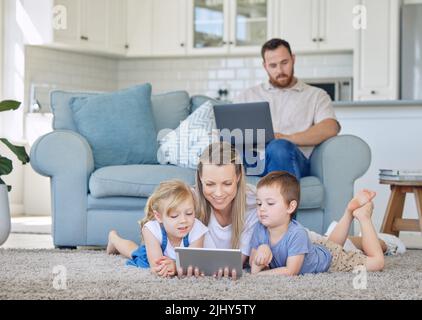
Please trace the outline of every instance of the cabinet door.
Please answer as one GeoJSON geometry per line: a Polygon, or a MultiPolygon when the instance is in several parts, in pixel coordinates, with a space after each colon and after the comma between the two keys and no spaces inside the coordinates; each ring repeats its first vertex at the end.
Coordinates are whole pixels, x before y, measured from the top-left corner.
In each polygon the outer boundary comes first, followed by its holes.
{"type": "Polygon", "coordinates": [[[318,26],[319,4],[319,0],[281,0],[279,10],[280,24],[279,37],[289,42],[293,52],[314,51],[318,49],[318,26]]]}
{"type": "Polygon", "coordinates": [[[188,13],[188,51],[192,54],[202,53],[206,54],[219,53],[228,53],[229,31],[229,0],[189,0],[188,13]]]}
{"type": "Polygon", "coordinates": [[[320,0],[319,17],[319,34],[318,38],[319,48],[325,50],[353,50],[354,43],[353,14],[353,8],[356,2],[355,0],[320,0]]]}
{"type": "Polygon", "coordinates": [[[128,0],[127,5],[127,42],[129,47],[127,51],[127,55],[132,57],[139,56],[150,56],[152,52],[152,24],[153,0],[128,0]]]}
{"type": "Polygon", "coordinates": [[[355,100],[394,100],[398,98],[399,32],[399,0],[361,0],[361,4],[363,4],[367,11],[367,28],[358,30],[356,37],[356,50],[354,55],[355,77],[355,92],[354,96],[355,100]]]}
{"type": "Polygon", "coordinates": [[[109,15],[108,16],[108,50],[114,53],[124,54],[126,51],[127,38],[126,37],[126,23],[127,0],[108,0],[109,15]]]}
{"type": "Polygon", "coordinates": [[[272,9],[271,5],[272,1],[268,0],[236,0],[230,2],[230,37],[229,42],[230,48],[230,52],[254,52],[258,53],[260,48],[269,38],[272,29],[271,26],[272,21],[270,17],[270,13],[272,9]]]}
{"type": "Polygon", "coordinates": [[[100,50],[106,49],[107,41],[107,22],[108,10],[106,2],[103,0],[81,0],[82,10],[81,36],[81,40],[85,42],[84,46],[88,47],[93,49],[100,50]]]}
{"type": "Polygon", "coordinates": [[[56,28],[53,21],[54,37],[54,42],[57,43],[72,44],[76,44],[80,42],[80,22],[81,6],[80,0],[54,0],[54,6],[59,6],[60,12],[53,12],[53,20],[58,18],[57,24],[56,28]],[[63,15],[60,19],[57,15],[58,14],[63,15]]]}
{"type": "Polygon", "coordinates": [[[159,55],[163,56],[168,55],[186,55],[187,22],[186,24],[187,15],[187,0],[153,0],[153,9],[152,30],[153,34],[152,39],[152,54],[155,56],[159,55]]]}

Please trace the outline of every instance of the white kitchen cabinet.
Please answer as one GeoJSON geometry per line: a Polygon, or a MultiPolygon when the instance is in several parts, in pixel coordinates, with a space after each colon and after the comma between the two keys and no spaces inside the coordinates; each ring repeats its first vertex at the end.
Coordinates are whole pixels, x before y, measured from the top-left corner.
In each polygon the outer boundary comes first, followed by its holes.
{"type": "Polygon", "coordinates": [[[126,0],[54,0],[53,15],[53,38],[49,44],[84,51],[84,50],[93,51],[101,53],[125,54],[126,36],[126,0]],[[64,15],[64,20],[57,19],[60,15],[64,15]],[[61,24],[65,21],[65,25],[61,24]]]}
{"type": "Polygon", "coordinates": [[[127,30],[126,26],[127,22],[126,16],[127,12],[127,0],[108,0],[109,15],[108,13],[109,18],[108,27],[108,37],[107,46],[110,51],[121,54],[125,54],[127,49],[127,30]]]}
{"type": "Polygon", "coordinates": [[[130,57],[152,56],[152,24],[153,0],[128,0],[127,5],[127,42],[128,46],[127,55],[130,57]]]}
{"type": "Polygon", "coordinates": [[[106,48],[107,44],[107,40],[108,10],[107,6],[108,2],[107,0],[81,0],[81,39],[85,46],[94,49],[102,49],[106,48]]]}
{"type": "Polygon", "coordinates": [[[293,51],[298,52],[304,52],[340,50],[353,50],[354,41],[353,39],[354,35],[352,21],[353,23],[353,8],[355,4],[356,0],[280,0],[277,4],[276,10],[279,14],[278,36],[288,41],[291,45],[293,51]]]}
{"type": "Polygon", "coordinates": [[[156,56],[177,55],[186,55],[187,21],[187,0],[153,0],[152,17],[152,55],[156,56]]]}
{"type": "Polygon", "coordinates": [[[182,55],[186,54],[186,31],[187,0],[128,0],[127,15],[128,19],[127,23],[128,45],[128,49],[127,53],[130,57],[182,55]]]}
{"type": "Polygon", "coordinates": [[[399,26],[400,0],[359,0],[366,10],[362,13],[366,16],[367,28],[356,30],[356,39],[354,59],[354,100],[394,100],[398,99],[399,87],[399,26]]]}
{"type": "Polygon", "coordinates": [[[54,4],[58,11],[53,11],[53,31],[54,37],[52,41],[57,43],[61,43],[73,45],[79,45],[80,41],[81,31],[81,19],[80,15],[81,9],[81,0],[55,0],[54,4]]]}
{"type": "Polygon", "coordinates": [[[273,24],[273,0],[189,0],[188,13],[188,54],[218,54],[258,52],[263,43],[271,37],[274,31],[273,24]]]}

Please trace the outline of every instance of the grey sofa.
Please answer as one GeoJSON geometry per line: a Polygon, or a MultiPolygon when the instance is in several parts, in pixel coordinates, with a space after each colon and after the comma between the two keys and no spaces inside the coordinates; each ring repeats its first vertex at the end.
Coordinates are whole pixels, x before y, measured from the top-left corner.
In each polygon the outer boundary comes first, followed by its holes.
{"type": "MultiPolygon", "coordinates": [[[[31,149],[31,164],[35,171],[51,178],[52,208],[52,234],[55,247],[98,246],[106,246],[109,229],[116,229],[123,237],[139,242],[139,230],[137,222],[144,215],[143,211],[147,198],[159,182],[174,178],[182,179],[190,184],[194,185],[194,170],[168,165],[124,165],[104,167],[94,171],[93,153],[86,139],[77,132],[68,104],[71,97],[96,94],[56,91],[51,93],[51,104],[54,115],[53,131],[39,138],[31,149]]],[[[353,194],[354,181],[365,173],[369,166],[371,157],[368,145],[358,137],[343,134],[329,140],[316,147],[311,157],[311,176],[301,179],[301,200],[297,217],[298,221],[310,229],[320,233],[324,232],[332,220],[339,220],[347,203],[353,194]]],[[[157,129],[167,128],[175,129],[186,116],[209,98],[202,96],[189,96],[187,92],[177,91],[152,97],[152,106],[157,129]]],[[[259,178],[248,176],[248,182],[255,184],[259,178]]]]}

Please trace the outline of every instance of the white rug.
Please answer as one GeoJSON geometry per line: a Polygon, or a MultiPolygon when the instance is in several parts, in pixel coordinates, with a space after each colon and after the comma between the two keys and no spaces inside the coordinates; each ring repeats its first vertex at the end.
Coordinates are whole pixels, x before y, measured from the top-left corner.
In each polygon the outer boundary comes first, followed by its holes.
{"type": "Polygon", "coordinates": [[[294,277],[272,276],[258,277],[247,274],[237,281],[225,280],[216,280],[212,278],[194,279],[161,279],[149,273],[149,271],[125,266],[125,259],[119,256],[108,256],[104,251],[80,250],[72,251],[5,249],[0,249],[0,300],[5,299],[185,299],[193,300],[198,299],[217,300],[232,299],[237,300],[310,299],[422,299],[422,250],[409,250],[404,256],[386,257],[386,267],[384,272],[368,274],[366,289],[355,289],[353,284],[356,274],[350,273],[330,273],[294,277]]]}

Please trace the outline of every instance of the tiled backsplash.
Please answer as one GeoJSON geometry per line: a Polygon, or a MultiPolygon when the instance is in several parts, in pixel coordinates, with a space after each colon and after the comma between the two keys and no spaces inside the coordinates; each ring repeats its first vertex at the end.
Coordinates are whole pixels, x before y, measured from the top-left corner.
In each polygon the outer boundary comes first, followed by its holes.
{"type": "MultiPolygon", "coordinates": [[[[217,98],[219,89],[228,89],[227,99],[231,99],[242,90],[259,83],[268,78],[262,66],[262,59],[258,57],[205,57],[118,59],[56,50],[47,48],[35,47],[26,47],[25,97],[29,107],[32,84],[35,89],[36,96],[43,108],[44,113],[49,103],[49,90],[56,88],[60,89],[77,90],[110,91],[124,88],[140,83],[151,82],[153,89],[153,93],[158,93],[176,90],[186,90],[191,94],[203,94],[217,98]]],[[[312,54],[296,56],[295,72],[298,77],[309,79],[320,78],[353,77],[353,57],[351,53],[337,54],[312,54]]]]}
{"type": "MultiPolygon", "coordinates": [[[[204,94],[217,98],[219,89],[227,89],[229,94],[227,99],[231,99],[244,89],[259,83],[268,78],[262,66],[262,59],[258,57],[231,57],[227,58],[217,57],[193,57],[189,58],[168,58],[119,60],[118,71],[118,84],[120,89],[141,82],[151,82],[155,93],[179,89],[187,90],[191,94],[204,94]]],[[[295,71],[296,75],[301,78],[320,78],[353,77],[353,57],[351,53],[345,54],[301,55],[296,58],[295,71]]]]}
{"type": "Polygon", "coordinates": [[[35,90],[35,97],[40,103],[42,108],[42,112],[49,112],[49,92],[53,89],[59,89],[77,91],[112,91],[118,89],[117,76],[118,59],[110,58],[58,50],[40,47],[30,46],[26,46],[25,69],[25,95],[26,107],[33,103],[31,96],[31,91],[35,90]]]}

